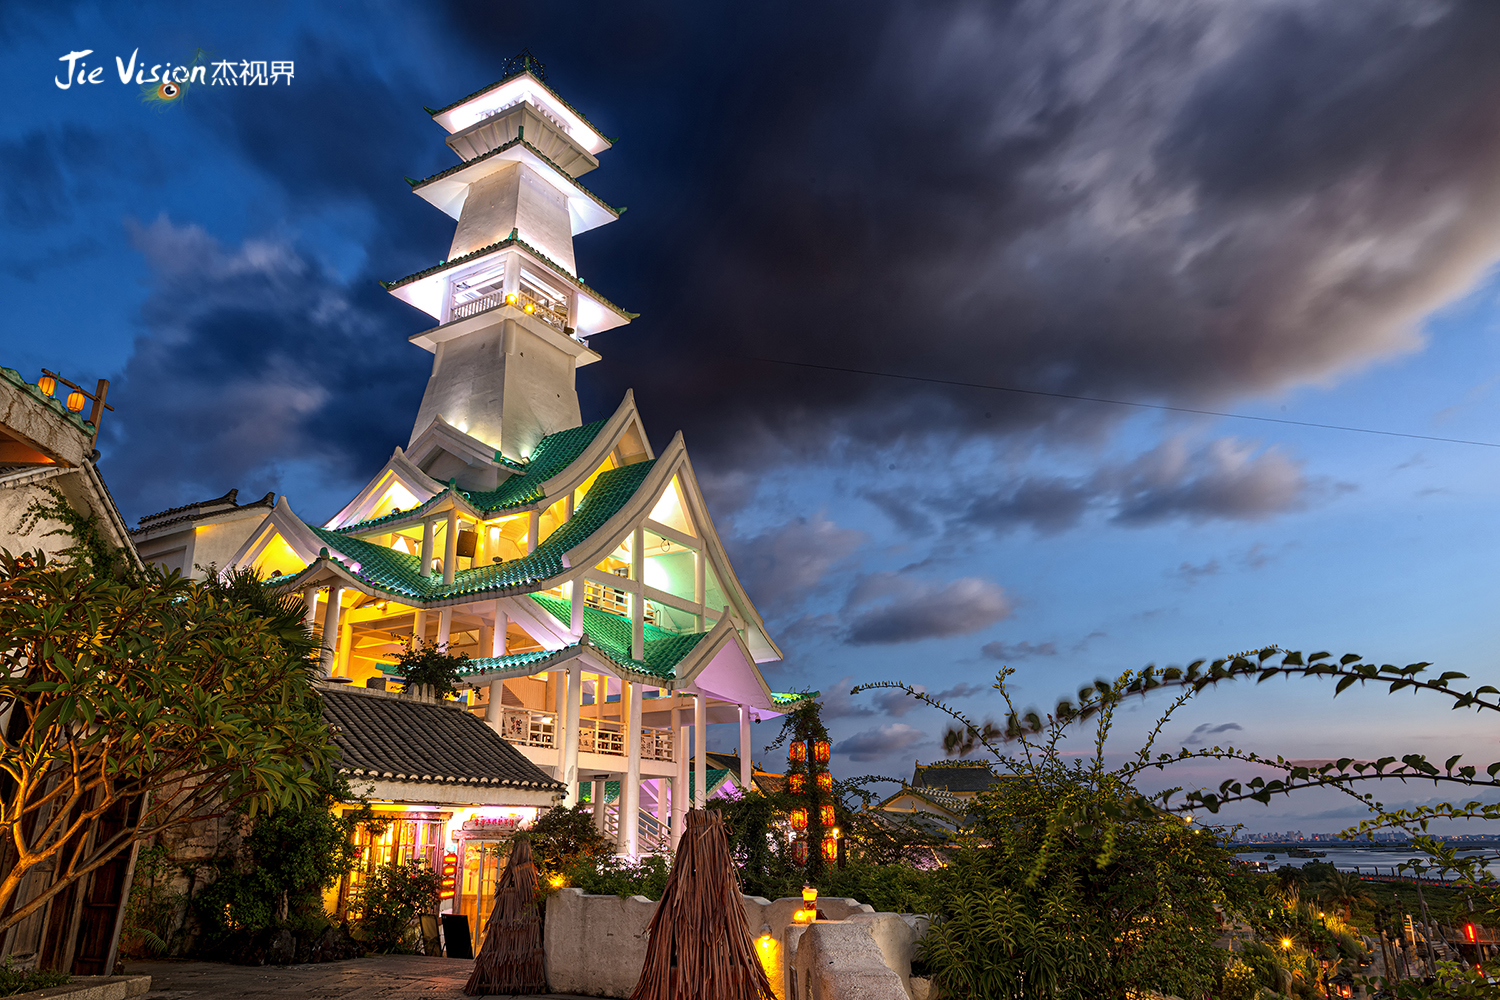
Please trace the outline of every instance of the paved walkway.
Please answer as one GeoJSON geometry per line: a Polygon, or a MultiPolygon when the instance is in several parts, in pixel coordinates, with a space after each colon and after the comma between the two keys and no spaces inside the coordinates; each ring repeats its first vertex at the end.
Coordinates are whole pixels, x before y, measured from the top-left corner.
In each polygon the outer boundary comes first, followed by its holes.
{"type": "MultiPolygon", "coordinates": [[[[288,1000],[334,1000],[338,998],[380,998],[384,1000],[459,1000],[464,997],[462,989],[472,970],[473,961],[419,956],[378,956],[337,962],[298,965],[257,967],[192,961],[130,961],[125,963],[126,973],[152,975],[152,989],[141,1000],[203,1000],[248,997],[288,1000]]],[[[566,1000],[565,995],[551,994],[549,1000],[566,1000]]]]}

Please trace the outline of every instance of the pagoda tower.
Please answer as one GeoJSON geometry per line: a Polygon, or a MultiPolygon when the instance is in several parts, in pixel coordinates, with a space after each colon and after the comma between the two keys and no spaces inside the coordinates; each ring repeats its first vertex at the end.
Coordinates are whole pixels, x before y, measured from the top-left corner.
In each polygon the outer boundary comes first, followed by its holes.
{"type": "MultiPolygon", "coordinates": [[[[340,511],[320,525],[301,519],[281,496],[229,562],[259,574],[278,592],[299,594],[322,638],[325,683],[361,685],[385,697],[400,683],[395,660],[414,643],[425,642],[470,657],[458,684],[463,700],[443,707],[480,716],[526,758],[562,783],[561,803],[591,802],[596,823],[629,855],[677,843],[687,810],[729,784],[726,768],[709,768],[706,727],[728,723],[739,727],[738,787],[751,787],[751,722],[783,715],[804,696],[770,690],[760,666],[782,658],[718,537],[680,432],[656,452],[629,392],[611,415],[584,424],[575,387],[576,367],[600,360],[589,339],[634,318],[579,279],[572,239],[620,215],[577,182],[611,143],[547,85],[542,65],[525,53],[511,61],[502,80],[432,114],[462,162],[411,187],[456,220],[456,233],[445,261],[384,286],[438,324],[410,338],[435,356],[411,437],[340,511]]],[[[420,800],[402,784],[441,766],[424,755],[420,734],[380,733],[369,744],[392,762],[378,777],[379,797],[441,813],[443,803],[420,800]]],[[[506,802],[506,778],[499,773],[480,801],[506,802]]],[[[492,814],[451,835],[483,837],[492,814]]]]}
{"type": "Polygon", "coordinates": [[[420,181],[409,181],[415,193],[457,221],[454,239],[444,262],[385,286],[392,294],[429,314],[439,324],[409,339],[434,354],[433,367],[408,445],[408,454],[428,475],[472,489],[493,489],[504,476],[507,462],[525,462],[543,437],[582,424],[575,384],[575,369],[601,359],[589,346],[589,338],[635,318],[585,284],[577,274],[573,236],[616,220],[620,214],[576,179],[599,166],[597,157],[612,145],[582,114],[546,86],[543,64],[525,53],[509,61],[505,79],[430,114],[461,163],[420,181]]]}

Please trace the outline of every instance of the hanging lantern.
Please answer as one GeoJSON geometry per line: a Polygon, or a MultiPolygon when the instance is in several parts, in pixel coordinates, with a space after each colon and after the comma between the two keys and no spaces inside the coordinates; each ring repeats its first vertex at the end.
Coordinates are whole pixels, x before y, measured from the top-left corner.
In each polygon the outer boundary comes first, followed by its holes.
{"type": "Polygon", "coordinates": [[[826,740],[817,740],[814,745],[814,759],[820,763],[827,763],[830,759],[830,743],[826,740]]]}
{"type": "Polygon", "coordinates": [[[444,856],[441,876],[440,891],[440,899],[451,899],[455,896],[457,861],[457,854],[453,852],[447,852],[444,856]]]}
{"type": "Polygon", "coordinates": [[[804,808],[792,809],[790,815],[790,822],[792,829],[799,831],[807,830],[809,819],[808,810],[804,808]]]}
{"type": "Polygon", "coordinates": [[[799,839],[792,844],[792,855],[795,863],[801,865],[806,863],[809,855],[809,850],[807,840],[799,839]]]}
{"type": "Polygon", "coordinates": [[[794,773],[788,776],[788,789],[791,794],[802,795],[805,791],[805,776],[800,773],[794,773]]]}
{"type": "Polygon", "coordinates": [[[830,804],[825,804],[820,807],[820,823],[825,829],[832,828],[835,823],[834,807],[830,804]]]}
{"type": "Polygon", "coordinates": [[[789,761],[795,763],[799,763],[806,760],[807,750],[806,744],[801,741],[796,741],[791,744],[789,748],[788,757],[789,761]]]}
{"type": "Polygon", "coordinates": [[[66,406],[70,411],[75,412],[81,411],[87,403],[87,396],[80,390],[75,389],[70,393],[66,399],[66,406]]]}
{"type": "Polygon", "coordinates": [[[833,780],[830,773],[824,772],[817,775],[817,786],[820,792],[827,793],[831,793],[833,786],[833,780]]]}
{"type": "Polygon", "coordinates": [[[56,389],[56,382],[55,378],[49,375],[43,375],[36,384],[38,389],[46,396],[51,397],[56,389]]]}
{"type": "Polygon", "coordinates": [[[822,841],[822,855],[824,860],[831,863],[836,862],[837,856],[837,839],[833,837],[825,837],[822,841]]]}

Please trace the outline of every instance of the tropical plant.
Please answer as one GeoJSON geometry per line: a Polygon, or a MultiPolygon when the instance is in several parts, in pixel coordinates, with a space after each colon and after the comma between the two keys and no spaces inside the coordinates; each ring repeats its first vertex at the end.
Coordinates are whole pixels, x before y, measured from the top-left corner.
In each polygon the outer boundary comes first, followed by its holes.
{"type": "Polygon", "coordinates": [[[111,860],[135,841],[241,809],[249,814],[312,802],[319,795],[317,774],[328,770],[331,747],[313,685],[312,642],[296,600],[249,605],[218,583],[197,584],[155,569],[99,571],[87,557],[60,564],[40,553],[18,556],[0,552],[0,716],[9,720],[0,737],[0,844],[9,862],[0,879],[0,933],[35,913],[53,897],[111,860]],[[43,864],[53,869],[51,885],[20,905],[13,905],[23,878],[43,864]],[[106,828],[96,823],[108,813],[112,821],[106,828]]]}
{"type": "Polygon", "coordinates": [[[363,885],[356,894],[352,908],[358,915],[358,933],[376,952],[389,953],[411,950],[410,941],[418,915],[437,912],[440,877],[420,858],[401,863],[394,863],[375,867],[366,874],[363,885]]]}
{"type": "Polygon", "coordinates": [[[1375,902],[1358,875],[1335,869],[1323,875],[1317,886],[1317,892],[1320,899],[1343,910],[1345,923],[1353,920],[1353,907],[1358,906],[1374,906],[1375,902]]]}
{"type": "Polygon", "coordinates": [[[548,880],[567,873],[571,867],[584,860],[613,857],[616,846],[595,827],[591,807],[586,805],[579,805],[572,808],[555,807],[540,814],[528,831],[531,842],[533,862],[542,878],[548,880]]]}

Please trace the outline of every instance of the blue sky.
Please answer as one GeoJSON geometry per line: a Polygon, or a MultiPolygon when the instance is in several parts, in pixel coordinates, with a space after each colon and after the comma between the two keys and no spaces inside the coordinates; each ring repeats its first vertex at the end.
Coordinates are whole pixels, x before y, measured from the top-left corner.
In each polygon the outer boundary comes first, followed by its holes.
{"type": "MultiPolygon", "coordinates": [[[[763,358],[1498,443],[1496,322],[1500,317],[1500,73],[1490,56],[1500,23],[1485,5],[1377,3],[1360,12],[1313,1],[1224,5],[964,4],[767,5],[723,14],[693,4],[569,5],[522,12],[482,4],[6,5],[0,9],[0,225],[0,292],[9,306],[0,365],[115,381],[102,466],[128,518],[226,491],[285,493],[305,517],[326,517],[405,439],[431,359],[405,341],[423,319],[376,285],[440,260],[453,226],[402,182],[449,166],[451,155],[424,114],[497,79],[502,59],[528,46],[546,63],[550,83],[618,142],[586,183],[627,215],[577,241],[582,276],[642,318],[594,343],[607,359],[579,379],[586,414],[608,413],[631,386],[658,443],[682,429],[737,563],[788,656],[772,686],[826,691],[838,773],[909,775],[913,760],[939,758],[940,715],[890,698],[844,696],[854,682],[918,682],[981,719],[1000,712],[988,683],[1008,663],[1021,701],[1042,706],[1101,675],[1261,646],[1354,651],[1387,663],[1429,660],[1494,684],[1497,449],[1097,404],[767,364],[763,358]],[[141,61],[294,60],[291,85],[191,89],[178,106],[154,110],[113,69],[139,47],[141,61]],[[104,83],[59,89],[60,56],[85,48],[104,83]]],[[[1299,757],[1416,752],[1496,758],[1492,725],[1416,700],[1282,683],[1205,694],[1166,733],[1179,746],[1207,731],[1259,752],[1299,757]]],[[[1312,797],[1237,813],[1253,829],[1337,829],[1348,810],[1312,797]]],[[[1125,712],[1118,747],[1129,750],[1155,705],[1125,712]]],[[[1431,790],[1396,788],[1385,799],[1423,801],[1431,790]]]]}

